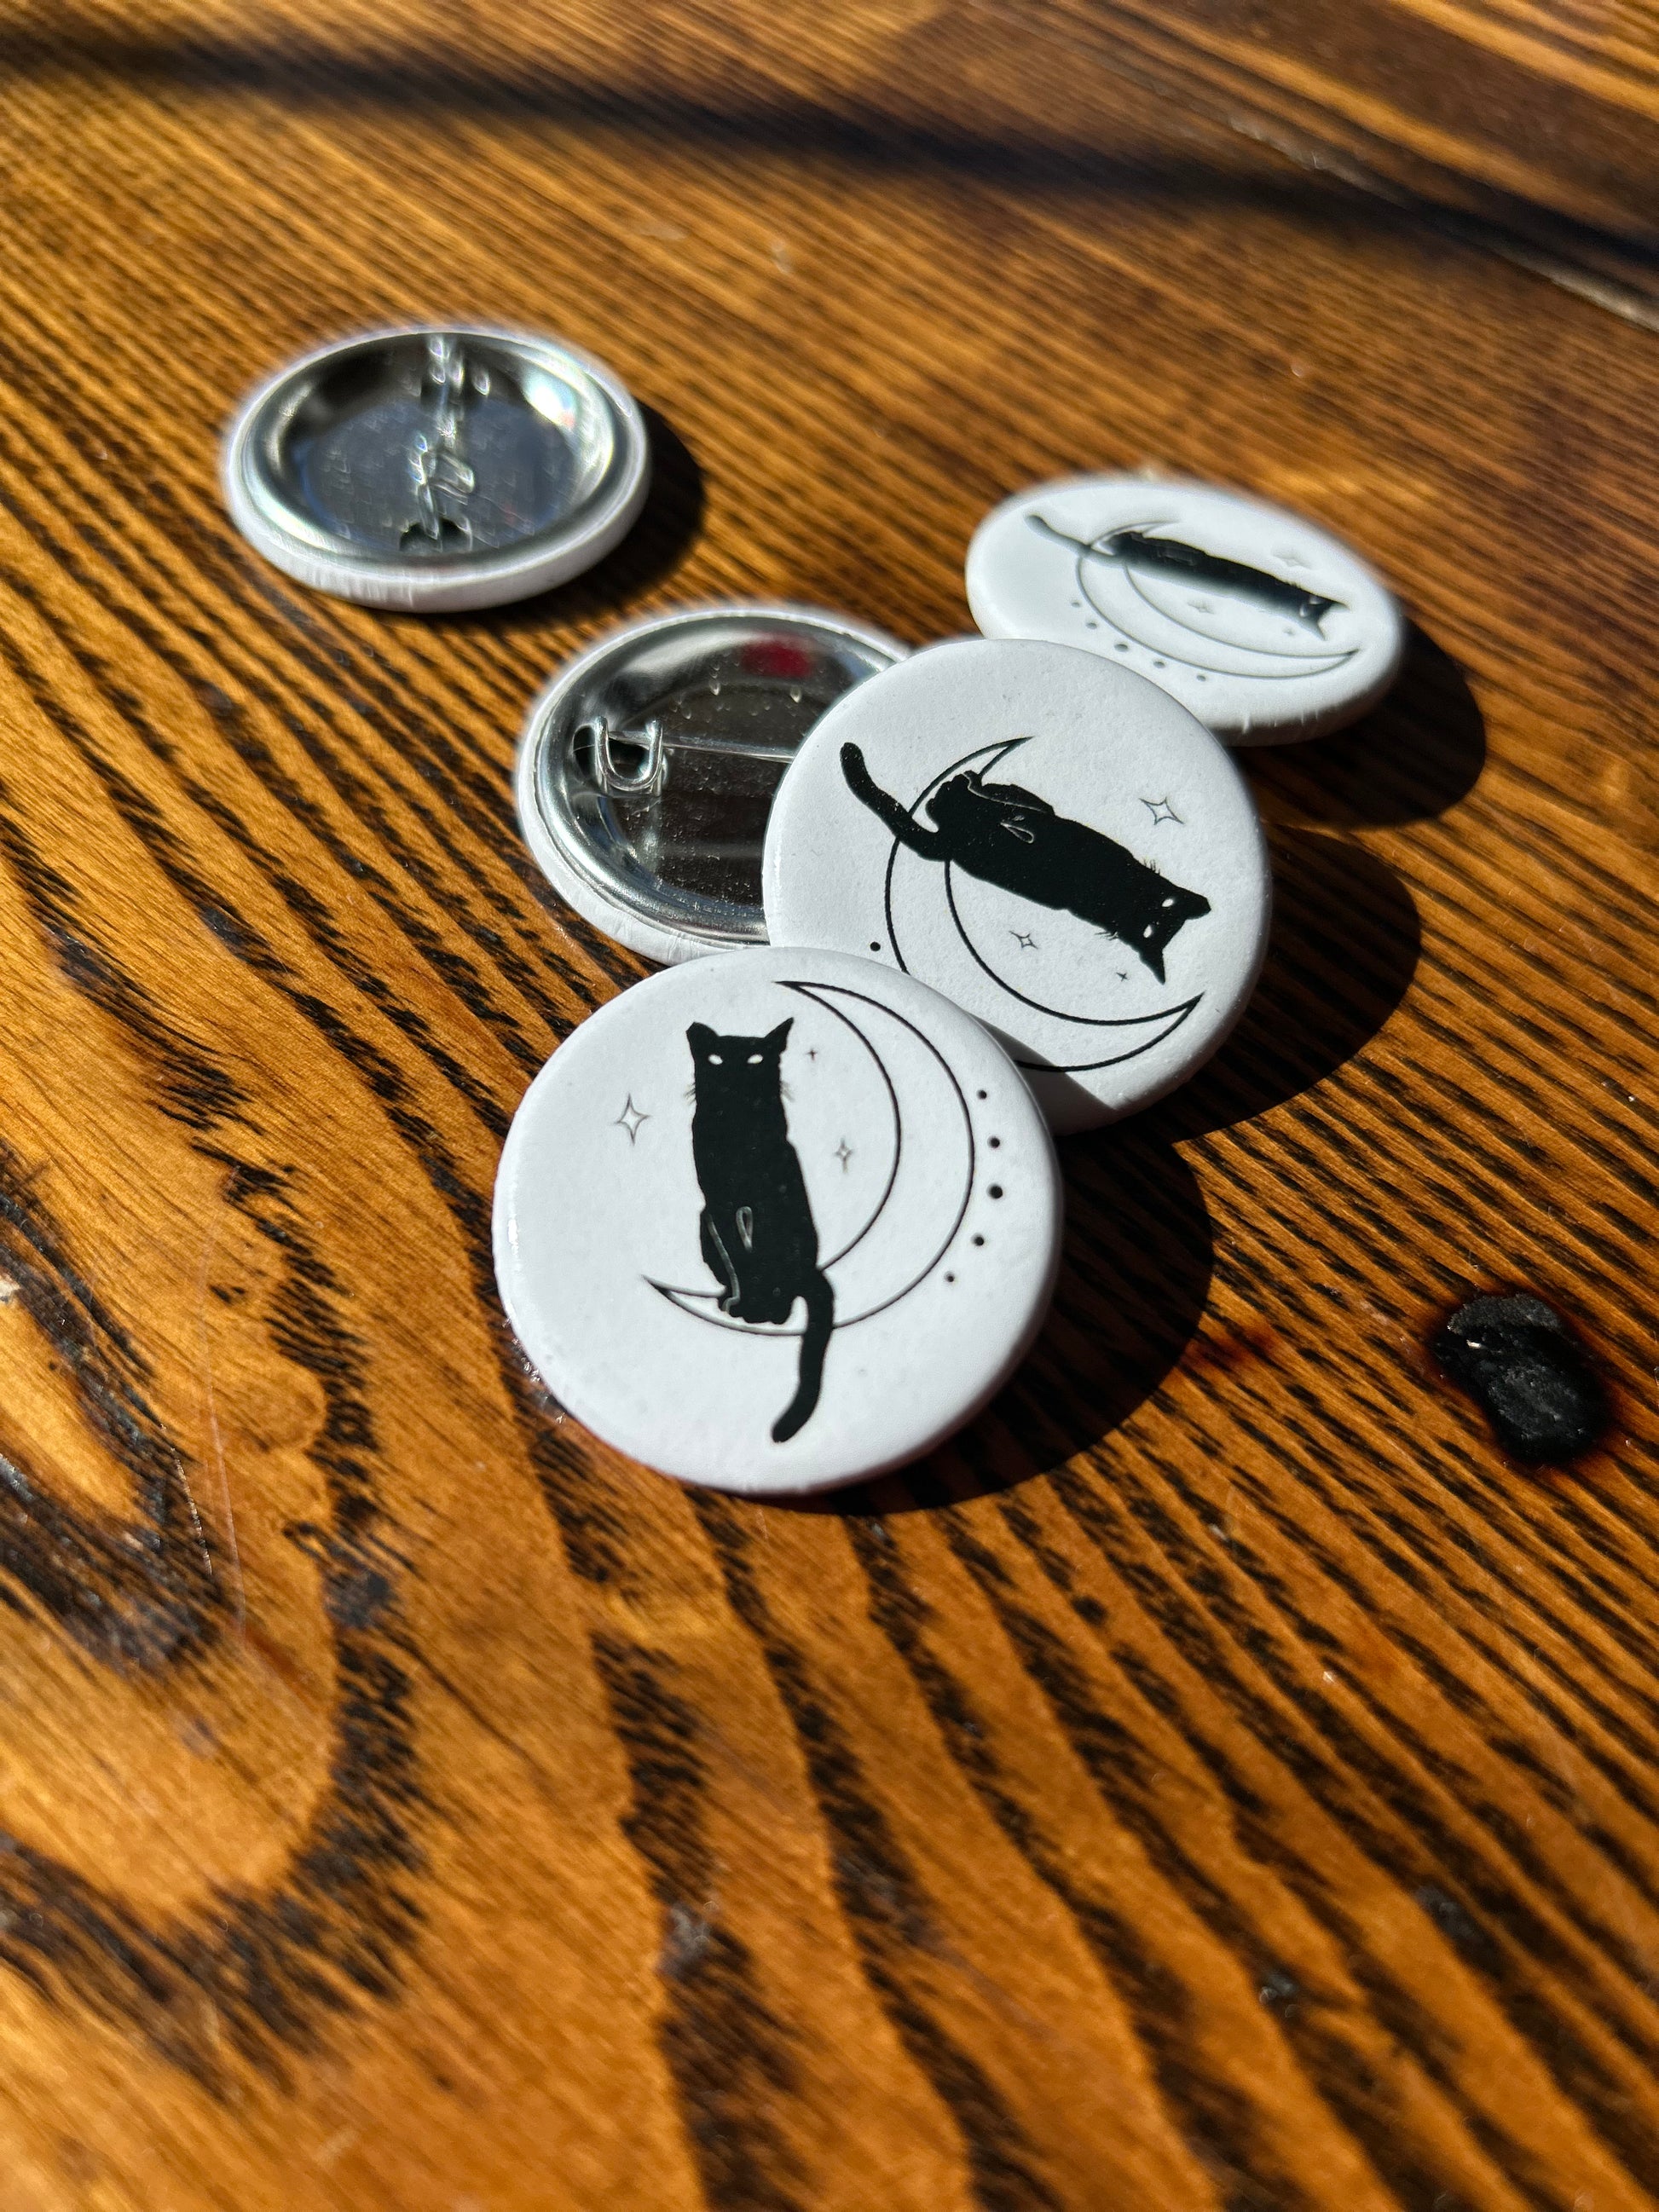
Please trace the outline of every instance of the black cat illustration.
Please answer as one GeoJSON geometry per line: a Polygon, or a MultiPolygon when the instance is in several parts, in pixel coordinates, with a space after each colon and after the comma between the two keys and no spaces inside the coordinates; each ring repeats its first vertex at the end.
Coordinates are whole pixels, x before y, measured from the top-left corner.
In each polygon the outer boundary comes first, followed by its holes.
{"type": "Polygon", "coordinates": [[[874,782],[856,744],[842,747],[842,773],[850,789],[908,849],[928,860],[952,863],[974,876],[1045,907],[1068,911],[1130,945],[1161,982],[1165,979],[1164,950],[1185,924],[1210,912],[1208,899],[1174,884],[1092,827],[1058,814],[1047,800],[1015,785],[986,783],[979,772],[966,770],[950,776],[925,804],[934,827],[930,830],[874,782]]]}
{"type": "Polygon", "coordinates": [[[1344,611],[1344,603],[1224,556],[1216,556],[1182,540],[1154,537],[1147,528],[1122,527],[1088,542],[1071,536],[1033,514],[1025,518],[1032,529],[1074,550],[1080,556],[1127,568],[1136,566],[1160,570],[1170,577],[1244,596],[1268,612],[1286,615],[1307,625],[1322,637],[1322,622],[1329,612],[1344,611]]]}
{"type": "Polygon", "coordinates": [[[704,1202],[699,1232],[703,1259],[720,1285],[720,1311],[750,1323],[787,1322],[798,1298],[805,1301],[805,1320],[795,1396],[770,1431],[775,1442],[786,1442],[805,1425],[818,1401],[823,1362],[834,1322],[834,1290],[818,1264],[817,1233],[799,1164],[789,1135],[781,1087],[781,1059],[793,1021],[788,1019],[764,1036],[725,1036],[698,1022],[686,1031],[695,1067],[693,1158],[704,1202]]]}

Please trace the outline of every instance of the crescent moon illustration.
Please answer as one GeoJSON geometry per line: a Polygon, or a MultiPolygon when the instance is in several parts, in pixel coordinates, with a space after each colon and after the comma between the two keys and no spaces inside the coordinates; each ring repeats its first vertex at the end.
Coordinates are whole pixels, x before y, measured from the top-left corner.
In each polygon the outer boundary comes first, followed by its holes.
{"type": "MultiPolygon", "coordinates": [[[[1018,1050],[1005,1037],[1018,1066],[1036,1070],[1079,1073],[1119,1064],[1152,1050],[1180,1027],[1200,1002],[1202,994],[1142,1016],[1107,1018],[1071,1012],[1018,988],[987,955],[963,915],[954,864],[947,861],[942,871],[904,848],[896,838],[888,861],[884,897],[889,940],[898,964],[909,972],[902,945],[898,914],[908,906],[913,914],[930,895],[928,886],[942,872],[945,901],[957,938],[976,966],[1012,999],[1042,1019],[1039,1024],[1023,1021],[1018,1050]],[[1089,1051],[1091,1057],[1077,1058],[1079,1050],[1089,1051]]],[[[1031,740],[1024,736],[977,749],[939,771],[908,810],[914,817],[948,778],[970,768],[987,775],[1009,754],[1031,740]]]]}
{"type": "Polygon", "coordinates": [[[1248,631],[1261,631],[1264,617],[1224,587],[1200,586],[1190,578],[1161,575],[1132,556],[1110,550],[1110,539],[1131,532],[1143,535],[1171,526],[1166,519],[1115,527],[1088,540],[1071,538],[1045,524],[1042,533],[1074,549],[1078,584],[1091,606],[1125,638],[1158,656],[1211,673],[1285,681],[1326,674],[1345,665],[1359,647],[1334,651],[1327,645],[1278,644],[1270,649],[1249,643],[1248,631]]]}
{"type": "MultiPolygon", "coordinates": [[[[822,1267],[835,1289],[836,1331],[855,1326],[897,1304],[930,1276],[954,1240],[967,1211],[974,1183],[975,1147],[969,1105],[953,1072],[932,1042],[905,1018],[873,999],[846,987],[790,981],[779,985],[813,1001],[848,1029],[876,1066],[890,1109],[890,1164],[879,1199],[856,1233],[822,1267]],[[927,1128],[925,1146],[906,1137],[906,1116],[927,1128]]],[[[651,1285],[680,1310],[719,1327],[746,1334],[800,1337],[805,1324],[749,1323],[720,1311],[717,1291],[653,1281],[651,1285]]]]}

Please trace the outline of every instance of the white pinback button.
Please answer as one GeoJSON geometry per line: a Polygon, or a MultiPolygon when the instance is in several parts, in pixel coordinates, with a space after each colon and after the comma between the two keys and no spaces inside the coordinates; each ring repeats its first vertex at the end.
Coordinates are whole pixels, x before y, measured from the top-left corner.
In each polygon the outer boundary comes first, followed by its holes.
{"type": "Polygon", "coordinates": [[[957,1009],[902,974],[839,954],[763,946],[670,968],[623,993],[578,1028],[536,1079],[517,1112],[502,1156],[495,1198],[495,1264],[505,1306],[526,1352],[553,1394],[599,1437],[665,1474],[745,1493],[825,1489],[903,1464],[942,1441],[985,1403],[1021,1358],[1042,1322],[1057,1268],[1061,1201],[1054,1150],[1025,1084],[995,1042],[957,1009]]]}
{"type": "Polygon", "coordinates": [[[1376,702],[1397,675],[1406,635],[1399,608],[1376,575],[1340,541],[1288,511],[1202,484],[1130,477],[1079,477],[1023,491],[993,511],[977,528],[966,560],[967,593],[976,622],[986,636],[1042,639],[1094,651],[1160,685],[1231,745],[1265,744],[1316,737],[1352,721],[1376,702]]]}
{"type": "Polygon", "coordinates": [[[906,647],[882,633],[836,615],[801,607],[732,605],[694,608],[637,623],[602,639],[560,671],[531,709],[519,754],[516,791],[521,828],[533,856],[562,896],[586,918],[633,950],[665,963],[766,941],[759,871],[766,823],[777,784],[803,738],[823,714],[851,688],[904,656],[906,647]]]}
{"type": "Polygon", "coordinates": [[[775,799],[763,859],[764,908],[773,942],[836,947],[891,963],[942,992],[996,1030],[1029,1077],[1053,1127],[1069,1131],[1134,1111],[1183,1081],[1223,1041],[1253,989],[1265,948],[1271,883],[1260,822],[1237,768],[1218,742],[1173,699],[1138,677],[1069,646],[981,639],[933,646],[874,678],[830,710],[804,744],[775,799]]]}
{"type": "Polygon", "coordinates": [[[640,410],[619,379],[592,358],[547,338],[486,331],[422,328],[378,332],[329,345],[286,367],[246,401],[227,434],[221,465],[225,497],[236,526],[271,563],[308,586],[373,605],[426,612],[469,611],[522,598],[574,576],[614,548],[638,515],[649,481],[649,447],[640,410]]]}

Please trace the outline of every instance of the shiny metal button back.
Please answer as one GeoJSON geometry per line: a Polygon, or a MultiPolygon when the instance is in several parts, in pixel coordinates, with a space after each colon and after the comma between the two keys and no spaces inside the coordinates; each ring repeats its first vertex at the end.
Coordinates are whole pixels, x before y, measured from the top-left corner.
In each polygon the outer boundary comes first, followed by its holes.
{"type": "Polygon", "coordinates": [[[636,518],[649,482],[649,445],[638,407],[618,378],[586,356],[549,338],[481,330],[417,329],[377,332],[324,348],[287,367],[246,400],[228,434],[222,459],[223,489],[234,521],[257,549],[281,569],[314,587],[373,605],[428,612],[465,611],[521,598],[575,575],[612,549],[636,518]]]}
{"type": "Polygon", "coordinates": [[[903,657],[907,648],[883,633],[835,614],[790,605],[734,605],[693,608],[638,623],[601,640],[562,669],[532,708],[520,750],[516,781],[520,823],[533,855],[562,896],[592,923],[637,951],[668,962],[766,941],[761,901],[761,856],[774,794],[799,745],[822,714],[853,686],[903,657]]]}

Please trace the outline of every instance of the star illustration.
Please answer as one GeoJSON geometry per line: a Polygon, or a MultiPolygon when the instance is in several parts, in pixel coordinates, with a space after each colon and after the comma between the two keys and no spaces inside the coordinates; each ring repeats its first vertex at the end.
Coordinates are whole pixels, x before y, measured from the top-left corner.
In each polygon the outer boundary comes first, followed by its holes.
{"type": "Polygon", "coordinates": [[[834,1155],[840,1160],[843,1171],[846,1172],[854,1153],[843,1137],[834,1155]]]}
{"type": "Polygon", "coordinates": [[[650,1116],[635,1105],[630,1094],[628,1097],[623,1109],[612,1125],[625,1127],[629,1135],[631,1146],[636,1143],[639,1128],[650,1116]]]}
{"type": "Polygon", "coordinates": [[[1178,816],[1166,798],[1157,801],[1143,798],[1141,804],[1147,805],[1152,814],[1153,826],[1158,826],[1167,820],[1181,823],[1184,818],[1178,816]]]}
{"type": "Polygon", "coordinates": [[[1010,933],[1023,950],[1037,949],[1036,941],[1032,936],[1015,931],[1010,933]]]}

